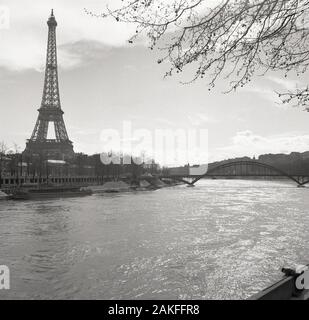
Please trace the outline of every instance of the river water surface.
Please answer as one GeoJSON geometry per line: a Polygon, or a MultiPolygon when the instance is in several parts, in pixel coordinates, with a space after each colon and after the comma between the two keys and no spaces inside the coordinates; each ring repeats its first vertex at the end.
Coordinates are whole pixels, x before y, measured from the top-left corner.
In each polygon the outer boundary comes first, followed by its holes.
{"type": "Polygon", "coordinates": [[[246,298],[281,277],[280,268],[284,265],[294,263],[309,263],[309,188],[298,188],[288,182],[229,180],[207,180],[198,182],[195,188],[180,186],[149,192],[128,193],[109,195],[94,195],[89,197],[40,201],[0,201],[0,265],[8,265],[11,273],[11,290],[0,290],[0,299],[193,299],[241,299],[246,298]]]}

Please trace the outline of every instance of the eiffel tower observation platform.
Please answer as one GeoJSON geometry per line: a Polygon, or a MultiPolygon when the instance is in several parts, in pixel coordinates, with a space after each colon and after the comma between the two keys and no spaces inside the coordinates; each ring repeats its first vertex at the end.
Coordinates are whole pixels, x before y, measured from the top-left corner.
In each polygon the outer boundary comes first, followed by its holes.
{"type": "Polygon", "coordinates": [[[49,159],[62,160],[72,158],[74,157],[73,145],[71,141],[57,141],[53,139],[47,139],[43,141],[33,141],[29,139],[26,144],[26,148],[24,152],[25,155],[30,157],[39,156],[43,157],[45,159],[49,159]]]}
{"type": "Polygon", "coordinates": [[[63,160],[74,157],[73,143],[69,140],[63,117],[64,113],[61,108],[59,89],[58,78],[57,53],[56,36],[56,31],[57,23],[52,9],[48,22],[47,20],[48,30],[48,37],[46,61],[44,85],[41,105],[38,110],[39,114],[31,137],[26,144],[26,148],[24,152],[28,157],[37,156],[43,157],[45,159],[59,159],[63,160]],[[49,129],[54,129],[54,133],[55,139],[48,139],[49,129]]]}

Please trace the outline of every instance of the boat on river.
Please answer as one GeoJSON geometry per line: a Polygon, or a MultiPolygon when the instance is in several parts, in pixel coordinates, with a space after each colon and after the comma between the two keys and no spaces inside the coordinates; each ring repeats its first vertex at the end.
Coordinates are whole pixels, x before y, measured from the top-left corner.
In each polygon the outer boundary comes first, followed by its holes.
{"type": "Polygon", "coordinates": [[[132,191],[132,189],[130,185],[122,181],[110,181],[103,184],[104,185],[90,186],[86,187],[87,190],[90,190],[94,193],[115,193],[132,191]]]}
{"type": "Polygon", "coordinates": [[[20,187],[12,191],[10,195],[10,199],[17,200],[22,200],[41,199],[69,197],[77,197],[91,195],[92,191],[88,189],[78,186],[50,186],[41,186],[29,188],[25,187],[20,187]]]}
{"type": "Polygon", "coordinates": [[[8,195],[0,190],[0,201],[3,200],[7,200],[8,199],[8,195]]]}
{"type": "Polygon", "coordinates": [[[267,288],[250,297],[249,300],[309,300],[309,265],[298,265],[292,268],[282,268],[282,272],[284,273],[284,277],[277,282],[271,285],[267,288]]]}

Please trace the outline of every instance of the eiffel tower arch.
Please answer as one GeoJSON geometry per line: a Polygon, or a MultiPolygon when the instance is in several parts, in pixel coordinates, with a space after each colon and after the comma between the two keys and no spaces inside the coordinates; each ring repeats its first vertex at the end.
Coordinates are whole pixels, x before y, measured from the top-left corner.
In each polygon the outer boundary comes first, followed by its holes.
{"type": "Polygon", "coordinates": [[[73,145],[68,136],[63,117],[64,113],[61,108],[58,79],[57,56],[56,31],[57,23],[52,9],[51,15],[47,21],[48,29],[48,37],[46,63],[44,84],[42,100],[40,108],[38,110],[39,114],[31,137],[27,142],[24,154],[32,156],[33,155],[40,155],[47,159],[56,159],[63,160],[71,158],[74,156],[73,145]],[[53,139],[48,139],[48,132],[50,129],[54,129],[55,134],[53,139]],[[49,126],[53,123],[53,127],[49,126]]]}

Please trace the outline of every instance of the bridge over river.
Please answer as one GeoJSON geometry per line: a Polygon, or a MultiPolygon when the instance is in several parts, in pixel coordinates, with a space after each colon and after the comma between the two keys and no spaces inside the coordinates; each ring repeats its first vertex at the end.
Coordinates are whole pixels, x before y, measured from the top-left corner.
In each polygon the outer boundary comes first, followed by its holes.
{"type": "Polygon", "coordinates": [[[309,183],[309,172],[286,172],[283,170],[274,166],[268,164],[253,160],[249,160],[243,161],[235,161],[229,162],[214,166],[210,166],[208,169],[203,172],[202,169],[200,174],[181,173],[161,175],[161,178],[171,178],[185,183],[192,187],[196,183],[201,179],[209,177],[212,178],[235,177],[261,177],[286,178],[291,180],[295,182],[297,186],[302,187],[309,183]]]}

